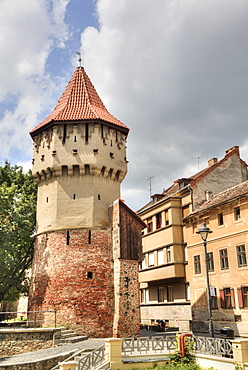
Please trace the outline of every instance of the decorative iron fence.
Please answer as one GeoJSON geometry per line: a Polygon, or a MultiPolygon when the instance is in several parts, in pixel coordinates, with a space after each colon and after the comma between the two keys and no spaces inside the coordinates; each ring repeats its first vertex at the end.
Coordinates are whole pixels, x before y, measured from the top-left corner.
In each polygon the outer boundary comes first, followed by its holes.
{"type": "Polygon", "coordinates": [[[149,338],[145,337],[140,337],[136,339],[134,338],[126,338],[122,340],[122,351],[124,355],[129,355],[137,353],[146,353],[150,352],[157,353],[162,353],[166,351],[167,353],[175,350],[177,341],[175,336],[157,337],[153,337],[149,338]]]}
{"type": "Polygon", "coordinates": [[[193,339],[195,344],[194,345],[196,354],[197,353],[202,353],[216,356],[233,358],[232,342],[227,339],[221,338],[202,337],[194,336],[193,339]]]}
{"type": "Polygon", "coordinates": [[[78,365],[77,369],[80,370],[91,370],[95,368],[96,366],[108,361],[108,357],[105,350],[105,345],[104,345],[100,347],[91,352],[78,361],[78,365]]]}
{"type": "Polygon", "coordinates": [[[57,323],[56,316],[56,310],[52,311],[27,311],[5,312],[0,312],[0,327],[8,326],[17,327],[23,326],[36,328],[39,327],[45,327],[47,326],[56,328],[57,323]]]}

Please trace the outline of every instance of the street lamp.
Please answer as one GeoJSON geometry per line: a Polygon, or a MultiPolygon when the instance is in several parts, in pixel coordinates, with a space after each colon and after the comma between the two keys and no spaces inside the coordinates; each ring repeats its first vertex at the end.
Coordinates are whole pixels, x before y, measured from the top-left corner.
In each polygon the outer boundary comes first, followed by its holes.
{"type": "Polygon", "coordinates": [[[206,275],[207,295],[208,306],[209,316],[209,332],[212,338],[213,336],[214,338],[214,333],[212,316],[211,299],[210,293],[209,276],[208,260],[207,253],[207,238],[209,233],[213,233],[212,232],[208,227],[207,228],[205,223],[202,223],[201,227],[200,227],[196,233],[200,235],[203,241],[204,251],[205,261],[206,275]]]}

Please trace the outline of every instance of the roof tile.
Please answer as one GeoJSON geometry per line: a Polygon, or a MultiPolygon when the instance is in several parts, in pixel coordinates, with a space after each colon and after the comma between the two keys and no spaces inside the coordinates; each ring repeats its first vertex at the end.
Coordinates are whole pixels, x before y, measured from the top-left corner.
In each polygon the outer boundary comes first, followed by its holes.
{"type": "Polygon", "coordinates": [[[100,120],[105,121],[105,122],[119,127],[123,129],[128,133],[129,128],[108,112],[90,80],[83,67],[78,67],[75,71],[65,90],[59,100],[56,106],[50,115],[30,132],[32,137],[38,131],[44,128],[51,123],[61,123],[65,121],[77,121],[100,120]]]}

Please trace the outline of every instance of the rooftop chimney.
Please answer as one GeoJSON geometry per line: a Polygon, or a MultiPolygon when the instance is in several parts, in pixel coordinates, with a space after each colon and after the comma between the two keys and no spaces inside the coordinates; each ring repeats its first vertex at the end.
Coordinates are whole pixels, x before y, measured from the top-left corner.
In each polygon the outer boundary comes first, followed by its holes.
{"type": "Polygon", "coordinates": [[[214,164],[218,162],[218,158],[213,158],[209,160],[208,161],[208,166],[212,166],[214,164]]]}

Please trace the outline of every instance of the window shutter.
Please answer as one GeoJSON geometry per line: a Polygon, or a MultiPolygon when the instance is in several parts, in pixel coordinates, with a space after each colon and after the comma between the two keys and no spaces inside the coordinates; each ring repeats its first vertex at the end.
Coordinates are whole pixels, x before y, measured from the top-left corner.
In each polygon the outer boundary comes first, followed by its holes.
{"type": "Polygon", "coordinates": [[[231,296],[231,300],[232,308],[235,308],[235,300],[234,293],[234,289],[231,288],[230,290],[231,296]]]}
{"type": "Polygon", "coordinates": [[[238,300],[239,308],[243,308],[244,306],[243,301],[242,290],[241,288],[237,288],[238,300]]]}
{"type": "Polygon", "coordinates": [[[220,290],[219,293],[220,291],[220,300],[221,308],[225,308],[225,301],[224,290],[220,290]]]}

